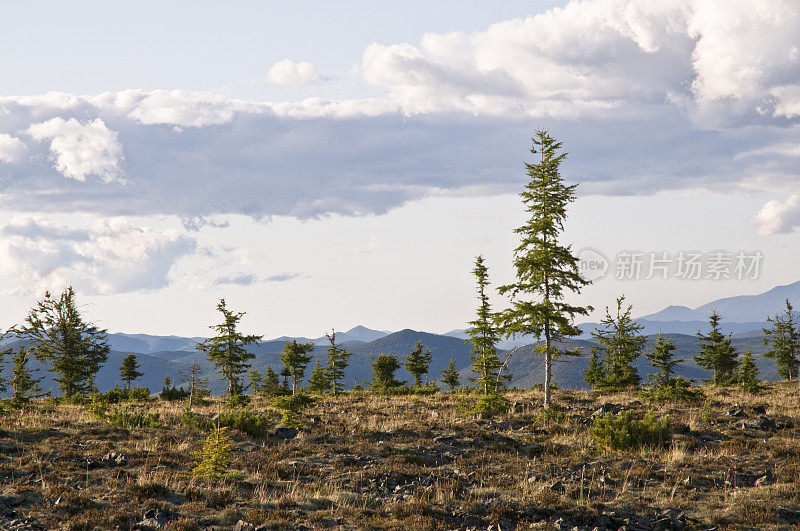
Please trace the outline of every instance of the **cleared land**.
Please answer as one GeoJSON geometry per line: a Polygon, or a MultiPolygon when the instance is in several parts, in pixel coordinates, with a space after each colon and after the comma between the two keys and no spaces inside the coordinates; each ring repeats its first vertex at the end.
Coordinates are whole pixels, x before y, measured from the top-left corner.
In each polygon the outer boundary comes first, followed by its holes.
{"type": "MultiPolygon", "coordinates": [[[[693,404],[650,405],[631,395],[599,395],[581,391],[556,391],[555,400],[564,413],[550,423],[541,421],[538,391],[508,393],[513,410],[492,419],[469,414],[477,395],[445,395],[388,397],[366,394],[322,398],[302,415],[303,428],[295,438],[278,438],[271,426],[265,436],[252,436],[231,428],[232,456],[228,477],[211,480],[192,476],[197,453],[208,433],[185,424],[181,405],[156,400],[128,407],[128,411],[160,412],[160,427],[118,428],[93,416],[85,405],[43,405],[28,413],[12,412],[0,417],[0,528],[122,529],[160,525],[168,529],[324,527],[438,528],[448,529],[500,527],[619,528],[791,527],[800,521],[800,391],[797,384],[773,384],[756,397],[730,389],[704,389],[708,400],[693,404]],[[597,409],[616,410],[617,406],[641,416],[652,407],[658,415],[671,415],[674,436],[667,447],[616,453],[598,450],[588,430],[597,409]]],[[[211,420],[223,406],[213,402],[196,411],[211,420]]],[[[267,404],[254,403],[254,411],[268,411],[267,404]]]]}

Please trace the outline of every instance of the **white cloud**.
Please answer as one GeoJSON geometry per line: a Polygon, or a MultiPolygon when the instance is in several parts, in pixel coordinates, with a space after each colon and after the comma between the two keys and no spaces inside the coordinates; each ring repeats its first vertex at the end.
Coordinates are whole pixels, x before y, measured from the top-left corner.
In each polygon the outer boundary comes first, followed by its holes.
{"type": "Polygon", "coordinates": [[[26,132],[37,141],[50,141],[49,149],[54,161],[56,170],[65,176],[84,182],[88,176],[95,175],[108,182],[119,179],[121,174],[122,147],[117,139],[117,132],[110,130],[102,119],[98,118],[86,123],[81,123],[73,117],[66,121],[59,116],[40,123],[31,125],[26,132]]]}
{"type": "Polygon", "coordinates": [[[308,62],[295,62],[289,59],[285,59],[274,64],[268,72],[267,77],[268,82],[278,85],[292,86],[309,85],[317,83],[326,79],[325,77],[320,74],[316,66],[308,62]]]}
{"type": "Polygon", "coordinates": [[[67,225],[38,216],[23,216],[12,220],[0,227],[0,254],[6,267],[2,275],[6,293],[38,293],[48,289],[57,290],[67,285],[74,285],[82,291],[93,294],[120,293],[161,288],[169,283],[171,269],[178,259],[194,252],[196,245],[194,240],[173,230],[161,230],[137,226],[122,218],[84,220],[81,226],[67,225]]]}
{"type": "Polygon", "coordinates": [[[800,226],[800,195],[792,195],[784,202],[773,200],[766,203],[752,220],[760,235],[771,235],[781,233],[788,233],[800,226]]]}
{"type": "Polygon", "coordinates": [[[26,150],[24,143],[17,138],[5,133],[0,133],[0,162],[13,163],[19,161],[26,150]]]}

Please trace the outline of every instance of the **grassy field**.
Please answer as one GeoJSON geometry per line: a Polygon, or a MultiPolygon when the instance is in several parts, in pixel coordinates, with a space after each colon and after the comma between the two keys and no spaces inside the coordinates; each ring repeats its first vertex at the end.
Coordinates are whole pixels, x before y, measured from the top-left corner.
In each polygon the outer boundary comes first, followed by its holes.
{"type": "MultiPolygon", "coordinates": [[[[156,400],[126,407],[128,412],[159,412],[151,427],[121,428],[99,419],[87,406],[38,404],[34,411],[8,413],[0,418],[0,529],[30,528],[107,529],[115,528],[220,529],[371,527],[405,529],[506,529],[536,527],[618,529],[737,527],[791,527],[800,523],[800,395],[797,384],[773,384],[756,397],[730,389],[705,389],[706,400],[690,405],[656,405],[657,416],[671,415],[673,436],[665,447],[613,452],[598,449],[589,431],[597,409],[616,410],[616,405],[641,417],[651,406],[632,394],[600,395],[579,391],[557,391],[554,398],[562,413],[545,420],[541,415],[539,391],[507,393],[513,409],[490,419],[470,414],[477,395],[380,396],[369,394],[322,398],[301,416],[303,428],[294,438],[279,438],[271,424],[264,434],[249,435],[231,428],[232,456],[227,475],[216,479],[197,478],[192,472],[207,433],[185,422],[181,405],[156,400]]],[[[223,407],[215,401],[195,410],[211,422],[223,407]]],[[[264,404],[255,403],[252,410],[268,412],[270,423],[279,417],[264,404]]]]}

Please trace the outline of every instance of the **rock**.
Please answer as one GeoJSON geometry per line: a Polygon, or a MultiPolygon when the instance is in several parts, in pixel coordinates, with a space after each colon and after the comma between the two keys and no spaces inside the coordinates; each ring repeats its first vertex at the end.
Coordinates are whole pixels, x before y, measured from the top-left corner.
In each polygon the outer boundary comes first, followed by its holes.
{"type": "Polygon", "coordinates": [[[175,516],[173,513],[166,511],[162,511],[158,509],[150,509],[145,512],[141,521],[134,524],[133,529],[159,529],[165,526],[167,522],[175,516]]]}
{"type": "Polygon", "coordinates": [[[153,518],[147,518],[143,520],[134,524],[133,529],[158,529],[162,527],[162,525],[157,519],[153,518]]]}
{"type": "Polygon", "coordinates": [[[285,428],[281,427],[276,430],[275,436],[282,439],[292,439],[298,436],[299,431],[295,428],[285,428]]]}
{"type": "Polygon", "coordinates": [[[737,417],[744,417],[745,415],[744,409],[743,409],[741,405],[737,403],[734,407],[726,412],[725,413],[726,416],[737,417]]]}
{"type": "Polygon", "coordinates": [[[592,416],[596,416],[603,415],[606,413],[618,414],[622,408],[618,404],[604,403],[601,407],[594,411],[592,416]]]}
{"type": "Polygon", "coordinates": [[[737,426],[741,428],[754,429],[763,431],[767,431],[774,430],[776,426],[774,421],[764,416],[760,416],[753,420],[743,420],[738,422],[737,426]]]}
{"type": "Polygon", "coordinates": [[[233,531],[255,531],[255,526],[252,524],[244,521],[240,519],[233,527],[233,531]]]}
{"type": "Polygon", "coordinates": [[[125,464],[127,460],[127,456],[125,454],[116,452],[110,452],[103,457],[101,461],[108,464],[113,465],[120,465],[125,464]]]}

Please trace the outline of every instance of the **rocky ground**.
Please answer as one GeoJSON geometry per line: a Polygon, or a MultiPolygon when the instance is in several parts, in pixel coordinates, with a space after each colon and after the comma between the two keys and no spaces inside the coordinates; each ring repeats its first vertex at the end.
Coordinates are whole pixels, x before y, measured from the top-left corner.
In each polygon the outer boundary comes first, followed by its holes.
{"type": "MultiPolygon", "coordinates": [[[[705,389],[707,400],[692,404],[651,405],[633,394],[606,395],[560,390],[554,398],[564,414],[547,423],[539,416],[539,391],[507,393],[513,410],[496,418],[482,418],[470,413],[476,395],[446,395],[388,397],[365,394],[323,398],[303,415],[301,431],[269,429],[266,436],[250,436],[232,429],[232,459],[227,476],[212,480],[193,476],[196,454],[207,434],[183,422],[181,407],[157,400],[135,407],[160,414],[160,426],[123,429],[94,418],[85,406],[39,404],[34,411],[0,416],[0,529],[202,529],[206,528],[246,530],[284,528],[509,529],[534,527],[564,529],[627,529],[787,528],[800,525],[800,390],[796,384],[773,384],[759,395],[746,395],[731,389],[705,389]],[[599,450],[588,432],[594,414],[630,410],[639,417],[649,409],[672,418],[673,436],[668,447],[617,453],[599,450]]],[[[198,412],[212,420],[221,406],[211,403],[198,412]]],[[[267,411],[267,405],[253,404],[256,411],[267,411]]]]}

